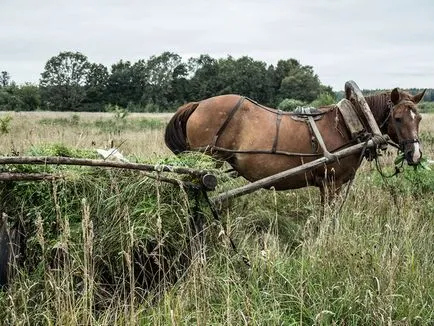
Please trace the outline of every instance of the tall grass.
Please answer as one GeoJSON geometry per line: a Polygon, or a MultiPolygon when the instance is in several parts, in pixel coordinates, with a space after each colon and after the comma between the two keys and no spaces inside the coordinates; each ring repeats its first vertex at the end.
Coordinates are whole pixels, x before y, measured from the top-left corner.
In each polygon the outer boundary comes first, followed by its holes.
{"type": "MultiPolygon", "coordinates": [[[[434,321],[434,240],[433,171],[415,172],[407,168],[403,174],[385,181],[378,175],[372,163],[365,162],[334,225],[335,210],[327,209],[324,217],[320,215],[318,191],[311,188],[285,192],[261,191],[235,200],[220,212],[221,221],[216,221],[205,203],[187,190],[148,179],[137,173],[85,168],[52,167],[50,171],[63,173],[66,178],[54,182],[3,184],[1,193],[2,211],[9,215],[9,223],[22,222],[27,235],[26,256],[9,288],[0,293],[0,319],[4,325],[137,325],[313,325],[428,325],[434,321]],[[192,226],[191,216],[205,218],[203,243],[192,226]],[[233,238],[239,253],[234,252],[222,229],[233,238]],[[251,266],[243,264],[242,255],[248,256],[251,266]],[[198,206],[202,215],[194,215],[198,206]]],[[[162,142],[162,128],[142,131],[122,130],[115,140],[122,139],[125,154],[160,163],[170,161],[174,164],[209,164],[209,160],[200,157],[170,158],[162,142]],[[154,153],[146,152],[145,147],[154,148],[154,153]]],[[[53,139],[38,121],[27,122],[14,117],[11,131],[1,139],[0,149],[7,154],[11,141],[25,153],[33,145],[33,152],[43,156],[53,139]],[[24,145],[16,141],[25,134],[24,145]]],[[[91,140],[103,143],[113,135],[102,134],[89,125],[82,127],[75,125],[51,126],[51,134],[61,133],[65,148],[91,148],[91,140]],[[85,134],[81,140],[73,137],[78,131],[85,134]]],[[[425,155],[434,158],[433,117],[425,114],[421,130],[425,155]]],[[[242,184],[244,180],[221,177],[217,192],[242,184]]],[[[383,158],[384,164],[393,164],[394,154],[383,158]]],[[[89,152],[73,152],[84,156],[89,152]]]]}

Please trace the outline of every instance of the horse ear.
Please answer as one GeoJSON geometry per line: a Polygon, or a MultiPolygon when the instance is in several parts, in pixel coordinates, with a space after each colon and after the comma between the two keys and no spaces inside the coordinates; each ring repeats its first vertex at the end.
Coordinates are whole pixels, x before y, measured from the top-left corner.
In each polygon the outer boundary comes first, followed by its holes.
{"type": "Polygon", "coordinates": [[[425,94],[426,90],[426,89],[424,90],[420,93],[413,96],[413,102],[416,104],[420,102],[423,98],[425,94]]]}
{"type": "Polygon", "coordinates": [[[391,100],[394,105],[395,105],[399,102],[400,98],[400,94],[398,88],[394,88],[391,93],[391,100]]]}

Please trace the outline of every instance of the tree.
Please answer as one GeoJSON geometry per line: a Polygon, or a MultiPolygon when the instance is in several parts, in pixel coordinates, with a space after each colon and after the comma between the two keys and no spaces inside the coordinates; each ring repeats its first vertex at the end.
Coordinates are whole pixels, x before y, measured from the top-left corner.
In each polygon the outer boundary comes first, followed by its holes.
{"type": "Polygon", "coordinates": [[[260,61],[256,61],[246,55],[236,60],[229,56],[228,58],[218,60],[219,68],[219,77],[220,83],[223,87],[219,93],[222,94],[233,93],[243,95],[254,99],[263,103],[267,103],[269,99],[267,90],[269,86],[267,78],[267,71],[266,64],[260,61]]]}
{"type": "Polygon", "coordinates": [[[191,91],[191,87],[190,82],[187,78],[188,76],[188,68],[187,64],[183,63],[179,63],[173,70],[172,76],[171,87],[171,91],[168,97],[168,100],[171,105],[176,107],[188,101],[188,98],[191,91]]]}
{"type": "MultiPolygon", "coordinates": [[[[180,101],[184,98],[183,94],[174,95],[173,87],[177,84],[178,80],[186,77],[187,71],[179,55],[171,52],[165,52],[158,56],[151,56],[146,63],[147,83],[146,93],[142,100],[143,102],[155,104],[159,106],[164,110],[171,106],[175,105],[177,101],[178,96],[180,101]]],[[[176,91],[180,91],[179,87],[176,91]]]]}
{"type": "Polygon", "coordinates": [[[78,52],[61,52],[60,54],[49,59],[46,64],[40,80],[41,93],[45,107],[51,110],[69,110],[74,111],[79,110],[81,105],[84,100],[86,95],[84,86],[85,86],[90,66],[86,56],[78,52]]]}
{"type": "Polygon", "coordinates": [[[276,76],[275,85],[280,85],[277,94],[279,99],[291,98],[307,102],[311,102],[319,96],[321,89],[321,84],[318,77],[314,72],[312,66],[304,66],[294,59],[287,60],[280,60],[277,65],[275,75],[276,76]]]}
{"type": "Polygon", "coordinates": [[[277,107],[279,109],[283,111],[293,111],[298,107],[302,107],[306,105],[307,104],[302,101],[294,99],[283,99],[285,100],[281,101],[277,107]]]}
{"type": "Polygon", "coordinates": [[[218,79],[219,71],[219,65],[216,59],[213,58],[206,54],[202,54],[197,58],[190,58],[188,62],[188,66],[189,72],[192,77],[190,79],[190,92],[189,96],[190,100],[198,100],[206,98],[217,95],[221,89],[220,83],[218,79]]]}
{"type": "Polygon", "coordinates": [[[41,98],[39,88],[38,86],[30,84],[24,84],[26,85],[21,85],[17,90],[17,95],[20,101],[20,105],[19,109],[23,111],[34,111],[39,109],[41,105],[41,98]]]}
{"type": "Polygon", "coordinates": [[[9,86],[10,80],[10,76],[8,72],[6,71],[1,71],[0,76],[0,87],[5,87],[9,86]]]}
{"type": "Polygon", "coordinates": [[[141,91],[138,95],[137,90],[137,86],[135,83],[133,76],[133,67],[130,61],[125,61],[121,60],[111,66],[111,73],[108,78],[107,83],[107,98],[110,103],[126,108],[129,103],[133,101],[135,102],[139,100],[141,96],[141,91]]]}
{"type": "Polygon", "coordinates": [[[21,106],[21,102],[19,97],[17,93],[18,93],[18,87],[14,84],[8,86],[4,86],[0,88],[0,109],[2,110],[13,111],[18,111],[20,106],[21,106]]]}
{"type": "Polygon", "coordinates": [[[0,110],[25,111],[32,111],[36,110],[40,108],[41,100],[40,96],[39,87],[35,85],[29,84],[18,86],[13,83],[11,85],[4,87],[0,88],[0,110]]]}
{"type": "Polygon", "coordinates": [[[107,85],[109,76],[108,69],[104,65],[93,63],[89,65],[89,69],[86,78],[85,87],[84,87],[86,95],[84,102],[87,110],[90,111],[102,111],[103,106],[107,103],[106,96],[107,85]]]}

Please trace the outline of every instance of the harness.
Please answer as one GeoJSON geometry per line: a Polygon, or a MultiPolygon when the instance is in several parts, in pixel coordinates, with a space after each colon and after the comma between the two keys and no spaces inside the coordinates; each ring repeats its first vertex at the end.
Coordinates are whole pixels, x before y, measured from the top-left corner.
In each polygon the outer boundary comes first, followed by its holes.
{"type": "MultiPolygon", "coordinates": [[[[402,139],[402,136],[400,130],[396,125],[396,121],[393,121],[394,127],[395,125],[395,130],[398,136],[398,139],[401,139],[398,144],[393,143],[395,142],[389,141],[389,144],[397,148],[403,152],[405,151],[405,146],[409,144],[418,143],[420,143],[420,140],[418,138],[402,139]]],[[[390,118],[391,118],[394,107],[394,105],[390,99],[389,99],[387,103],[388,113],[386,117],[380,125],[380,130],[382,130],[390,118]]],[[[405,100],[401,102],[412,102],[408,100],[405,100]]]]}
{"type": "Polygon", "coordinates": [[[320,143],[322,142],[322,137],[313,131],[317,126],[313,127],[312,124],[316,120],[320,119],[326,112],[317,110],[305,111],[301,111],[300,113],[294,112],[285,112],[281,110],[278,110],[267,107],[247,97],[242,96],[231,110],[226,119],[216,133],[216,134],[211,145],[204,148],[199,148],[196,150],[207,150],[212,152],[216,151],[230,153],[255,154],[272,154],[288,156],[313,157],[318,157],[324,154],[316,153],[316,148],[315,144],[312,145],[313,149],[313,153],[297,153],[277,150],[277,145],[278,145],[281,123],[283,116],[290,116],[295,120],[300,120],[309,121],[308,125],[311,133],[316,135],[316,141],[320,143]],[[217,146],[218,141],[220,137],[226,129],[230,122],[233,118],[244,102],[245,100],[249,101],[259,108],[270,112],[276,115],[276,121],[275,134],[272,145],[271,150],[235,150],[224,148],[217,146]]]}
{"type": "MultiPolygon", "coordinates": [[[[286,112],[267,107],[247,97],[241,96],[229,113],[227,117],[215,135],[212,144],[206,147],[195,148],[200,151],[218,152],[230,154],[271,154],[288,156],[307,157],[319,157],[321,156],[332,157],[334,152],[357,143],[365,141],[369,136],[365,129],[361,132],[360,126],[356,123],[354,128],[354,122],[360,122],[359,117],[353,117],[352,123],[348,119],[348,115],[357,114],[357,110],[351,114],[343,110],[352,111],[347,108],[336,105],[339,109],[352,138],[350,142],[330,152],[329,152],[317,127],[315,121],[321,119],[327,111],[322,111],[311,108],[305,108],[292,112],[286,112]],[[242,105],[247,100],[259,108],[275,114],[276,118],[274,138],[270,149],[238,150],[225,148],[218,146],[218,141],[242,105]],[[281,123],[283,116],[289,116],[293,119],[299,121],[305,121],[312,136],[311,142],[312,144],[312,153],[300,153],[277,150],[279,138],[281,123]],[[320,146],[324,153],[317,153],[320,146]]],[[[420,143],[418,138],[400,140],[398,145],[389,140],[389,144],[403,151],[406,145],[414,143],[420,143]]],[[[388,112],[385,118],[379,126],[383,133],[383,129],[386,125],[392,114],[394,107],[392,102],[388,99],[387,106],[388,112]]],[[[376,155],[369,150],[366,150],[366,157],[370,160],[374,159],[376,155]]],[[[399,139],[402,139],[399,128],[395,127],[399,139]]]]}

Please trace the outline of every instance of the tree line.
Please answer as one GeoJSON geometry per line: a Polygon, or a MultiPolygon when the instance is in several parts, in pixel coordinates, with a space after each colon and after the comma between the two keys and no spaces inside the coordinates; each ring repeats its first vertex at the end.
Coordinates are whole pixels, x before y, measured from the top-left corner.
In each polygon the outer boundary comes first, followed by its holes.
{"type": "MultiPolygon", "coordinates": [[[[109,68],[99,63],[91,63],[86,56],[79,52],[62,52],[47,60],[38,85],[27,83],[23,85],[16,85],[7,71],[2,71],[0,75],[0,109],[20,111],[46,110],[57,111],[106,111],[114,107],[120,107],[132,112],[156,112],[173,111],[185,102],[194,101],[221,94],[235,93],[250,97],[263,104],[291,111],[295,106],[310,104],[316,106],[334,103],[341,94],[335,94],[330,86],[323,85],[311,66],[303,65],[296,59],[279,60],[275,66],[244,56],[237,59],[230,56],[224,58],[216,59],[206,54],[184,61],[177,53],[167,52],[134,62],[120,60],[109,68]]],[[[430,90],[424,99],[434,101],[434,92],[430,90]]]]}

